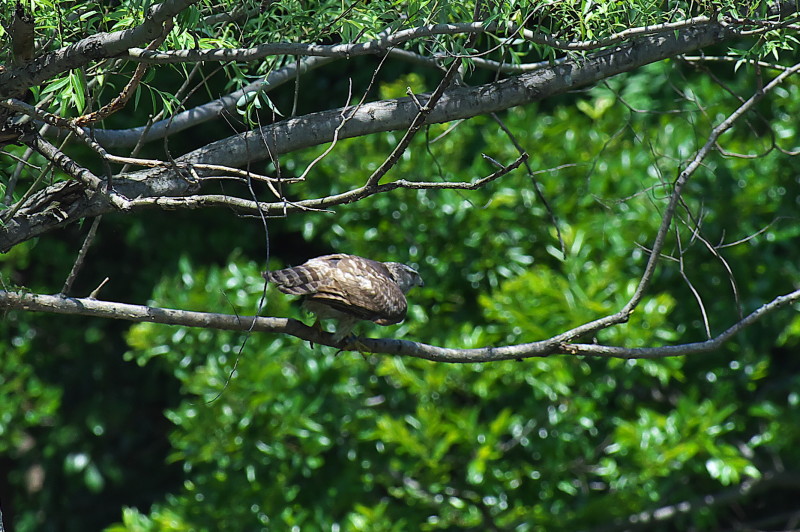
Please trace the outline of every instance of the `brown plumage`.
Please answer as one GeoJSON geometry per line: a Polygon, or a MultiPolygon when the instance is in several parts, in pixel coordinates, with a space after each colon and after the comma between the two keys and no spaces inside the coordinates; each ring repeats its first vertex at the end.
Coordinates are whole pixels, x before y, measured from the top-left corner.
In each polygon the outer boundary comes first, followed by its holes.
{"type": "Polygon", "coordinates": [[[380,262],[353,255],[335,254],[314,258],[301,265],[262,274],[267,280],[274,283],[282,293],[303,296],[303,307],[315,314],[318,319],[334,319],[339,321],[333,338],[337,343],[349,336],[357,321],[368,320],[381,325],[392,325],[404,320],[407,310],[406,294],[412,287],[424,285],[422,279],[415,270],[403,264],[392,262],[380,262]]]}

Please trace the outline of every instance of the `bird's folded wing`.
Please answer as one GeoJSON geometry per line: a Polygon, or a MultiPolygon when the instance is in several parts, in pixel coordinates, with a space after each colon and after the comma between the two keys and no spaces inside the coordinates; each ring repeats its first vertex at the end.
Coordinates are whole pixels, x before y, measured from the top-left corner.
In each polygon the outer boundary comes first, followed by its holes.
{"type": "Polygon", "coordinates": [[[330,282],[321,290],[309,297],[311,300],[322,303],[365,320],[374,321],[382,325],[388,325],[400,322],[405,318],[407,307],[406,299],[403,293],[395,284],[390,282],[354,284],[345,280],[341,282],[330,282]]]}

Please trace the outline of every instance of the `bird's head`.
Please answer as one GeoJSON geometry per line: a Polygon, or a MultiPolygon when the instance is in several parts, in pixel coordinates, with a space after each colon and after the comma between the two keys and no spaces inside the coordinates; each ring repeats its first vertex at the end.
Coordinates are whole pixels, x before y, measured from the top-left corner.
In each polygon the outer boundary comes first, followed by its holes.
{"type": "Polygon", "coordinates": [[[404,293],[406,293],[415,286],[424,286],[424,282],[418,272],[412,268],[404,264],[393,262],[384,263],[394,280],[404,293]]]}

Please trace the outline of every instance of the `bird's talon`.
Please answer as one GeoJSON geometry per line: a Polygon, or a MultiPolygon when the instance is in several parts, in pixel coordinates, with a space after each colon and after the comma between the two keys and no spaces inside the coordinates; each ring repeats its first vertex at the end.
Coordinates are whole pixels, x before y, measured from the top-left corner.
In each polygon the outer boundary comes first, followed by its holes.
{"type": "Polygon", "coordinates": [[[343,340],[342,344],[342,349],[339,350],[341,351],[346,349],[352,351],[354,350],[358,352],[366,359],[366,355],[371,353],[366,345],[359,341],[358,337],[352,334],[343,340]]]}

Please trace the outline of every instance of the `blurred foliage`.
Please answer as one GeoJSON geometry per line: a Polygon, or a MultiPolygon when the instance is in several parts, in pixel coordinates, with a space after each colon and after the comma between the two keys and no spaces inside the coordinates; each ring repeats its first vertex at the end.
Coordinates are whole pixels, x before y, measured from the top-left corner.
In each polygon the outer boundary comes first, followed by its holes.
{"type": "MultiPolygon", "coordinates": [[[[0,463],[9,469],[0,486],[3,514],[21,532],[37,530],[181,531],[194,530],[587,530],[646,511],[719,492],[777,469],[800,470],[800,319],[787,308],[749,328],[718,352],[659,360],[606,360],[563,356],[488,364],[442,365],[414,359],[341,353],[284,337],[7,312],[0,323],[4,347],[0,380],[0,463]]],[[[595,87],[503,113],[499,117],[530,155],[534,176],[520,169],[476,191],[400,190],[338,208],[334,214],[310,212],[268,221],[270,267],[279,267],[333,250],[413,264],[427,283],[411,293],[409,318],[389,329],[363,324],[360,334],[402,337],[455,348],[536,341],[621,308],[636,288],[672,182],[712,127],[740,103],[732,94],[751,95],[759,74],[746,64],[705,67],[669,60],[609,80],[595,87]],[[538,200],[537,185],[553,211],[538,200]]],[[[700,295],[713,335],[776,295],[788,292],[800,281],[797,214],[800,163],[776,149],[798,148],[799,84],[791,80],[720,141],[723,149],[757,158],[712,155],[692,179],[665,253],[684,261],[663,260],[649,293],[628,323],[597,334],[599,342],[638,347],[704,340],[701,309],[681,271],[700,295]],[[728,267],[697,236],[714,245],[740,243],[717,249],[728,267]],[[728,269],[734,273],[739,299],[734,298],[728,269]]],[[[308,320],[294,301],[262,283],[266,240],[259,220],[206,211],[105,217],[74,292],[87,294],[106,274],[112,279],[100,297],[190,310],[292,317],[308,320]]],[[[179,24],[195,24],[200,46],[239,46],[238,39],[326,41],[372,37],[390,22],[380,17],[397,2],[356,3],[344,18],[339,3],[275,2],[241,28],[209,33],[198,11],[190,11],[179,24]]],[[[507,134],[490,116],[430,126],[416,138],[388,179],[471,181],[496,170],[481,154],[509,163],[519,155],[507,134]]],[[[644,2],[561,2],[537,26],[565,38],[597,38],[626,27],[700,12],[703,2],[677,2],[669,13],[644,2]]],[[[59,290],[87,228],[73,227],[14,248],[0,259],[3,282],[50,294],[59,290]]],[[[338,193],[360,185],[395,146],[402,132],[341,141],[290,194],[302,198],[338,193]]],[[[796,510],[796,491],[775,489],[763,497],[737,499],[736,506],[698,506],[664,529],[716,529],[796,510]]],[[[140,4],[124,2],[56,22],[37,15],[57,47],[81,32],[126,28],[140,19],[140,4]]],[[[405,26],[471,18],[471,4],[405,1],[405,26]]],[[[430,72],[388,70],[376,86],[384,98],[433,89],[430,72]]],[[[285,175],[300,175],[324,146],[284,156],[280,165],[285,175]]],[[[320,82],[300,97],[325,86],[337,102],[346,99],[342,72],[319,70],[320,82]]],[[[83,81],[74,77],[51,90],[59,106],[83,81]]],[[[375,63],[361,62],[357,81],[367,84],[375,63]]],[[[522,4],[507,2],[497,16],[513,16],[522,4]]],[[[255,3],[222,3],[219,9],[256,8],[255,3]]],[[[292,99],[293,88],[274,96],[279,107],[292,99]]],[[[250,67],[230,64],[241,84],[250,67]]],[[[712,2],[744,10],[749,3],[712,2]]],[[[441,50],[459,45],[442,39],[441,50]]],[[[3,160],[4,176],[15,166],[3,160]]],[[[736,46],[751,51],[752,40],[736,46]]]]}

